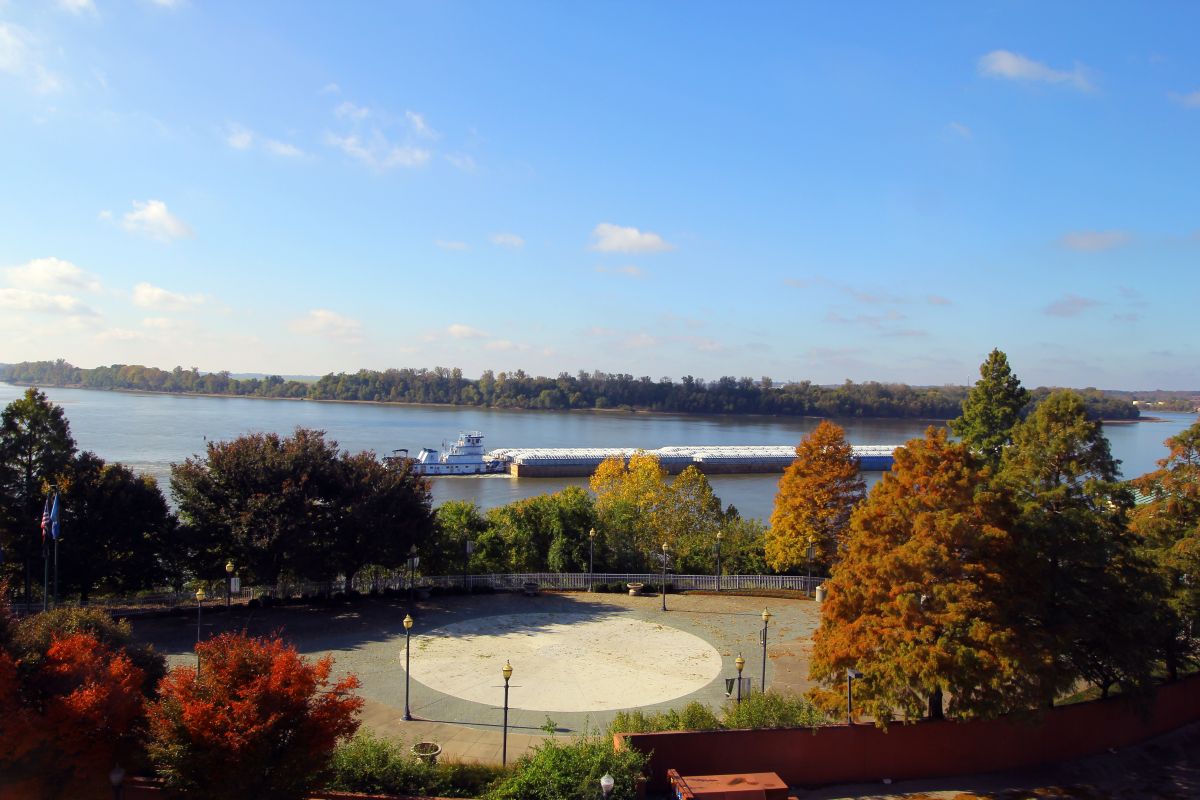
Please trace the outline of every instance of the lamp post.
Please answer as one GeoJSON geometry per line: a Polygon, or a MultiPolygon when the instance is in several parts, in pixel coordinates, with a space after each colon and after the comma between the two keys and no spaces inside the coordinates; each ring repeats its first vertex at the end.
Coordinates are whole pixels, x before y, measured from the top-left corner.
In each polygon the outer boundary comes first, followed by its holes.
{"type": "Polygon", "coordinates": [[[723,536],[723,532],[718,530],[716,534],[716,567],[717,591],[721,592],[721,547],[723,536]]]}
{"type": "Polygon", "coordinates": [[[506,659],[506,664],[502,669],[502,673],[504,680],[503,732],[502,745],[502,766],[506,766],[507,756],[507,731],[508,709],[509,687],[509,681],[513,672],[513,668],[510,662],[506,659]]]}
{"type": "Polygon", "coordinates": [[[666,598],[666,576],[668,556],[668,545],[665,541],[662,545],[662,579],[660,588],[661,592],[661,606],[663,612],[667,611],[666,598]]]}
{"type": "Polygon", "coordinates": [[[852,708],[852,684],[854,680],[862,678],[862,673],[858,670],[847,668],[847,725],[853,725],[852,708]]]}
{"type": "Polygon", "coordinates": [[[594,591],[594,544],[596,533],[594,527],[589,530],[588,539],[589,537],[589,568],[588,572],[589,576],[588,591],[590,592],[594,591]]]}
{"type": "Polygon", "coordinates": [[[203,587],[199,587],[195,594],[195,598],[197,602],[197,619],[196,642],[197,646],[196,653],[196,666],[197,678],[199,677],[200,665],[200,655],[199,646],[201,642],[201,627],[202,605],[206,597],[203,587]]]}
{"type": "Polygon", "coordinates": [[[414,622],[412,616],[407,614],[403,621],[406,638],[405,663],[405,709],[403,719],[406,721],[412,721],[409,704],[410,684],[410,635],[414,622]]]}
{"type": "Polygon", "coordinates": [[[226,598],[227,612],[231,606],[232,576],[235,568],[232,560],[228,560],[225,566],[225,569],[227,577],[227,587],[226,598]]]}
{"type": "Polygon", "coordinates": [[[765,693],[765,680],[767,660],[767,638],[769,621],[772,616],[770,612],[764,608],[761,617],[764,625],[761,636],[762,640],[762,667],[761,686],[760,691],[765,693]]]}
{"type": "Polygon", "coordinates": [[[409,600],[408,604],[410,612],[413,606],[415,573],[415,567],[418,560],[416,547],[414,543],[410,548],[408,556],[409,574],[409,600]]]}
{"type": "Polygon", "coordinates": [[[126,773],[124,769],[118,763],[110,772],[108,776],[112,787],[114,800],[121,800],[123,793],[123,783],[126,773]]]}
{"type": "Polygon", "coordinates": [[[812,576],[812,563],[814,555],[814,543],[810,536],[806,550],[807,570],[807,577],[805,586],[806,590],[806,596],[811,596],[812,576]]]}
{"type": "Polygon", "coordinates": [[[463,588],[465,593],[469,591],[469,560],[474,548],[474,542],[467,538],[464,544],[463,588]]]}
{"type": "Polygon", "coordinates": [[[737,691],[736,702],[740,704],[742,697],[742,674],[746,661],[739,652],[739,654],[735,662],[738,675],[737,682],[737,691]]]}
{"type": "Polygon", "coordinates": [[[603,797],[607,798],[611,792],[615,784],[615,781],[612,775],[606,772],[605,775],[600,778],[600,785],[603,797]]]}

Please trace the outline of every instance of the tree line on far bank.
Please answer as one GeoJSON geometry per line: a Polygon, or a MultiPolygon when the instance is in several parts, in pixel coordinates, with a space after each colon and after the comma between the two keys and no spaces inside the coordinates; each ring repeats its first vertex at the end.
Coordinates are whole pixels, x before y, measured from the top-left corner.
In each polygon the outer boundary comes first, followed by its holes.
{"type": "MultiPolygon", "coordinates": [[[[562,410],[575,409],[622,409],[680,413],[881,418],[949,419],[957,416],[967,390],[960,386],[916,387],[903,384],[870,382],[823,386],[806,381],[777,383],[770,378],[724,377],[710,381],[687,376],[676,382],[669,379],[596,372],[561,373],[555,377],[532,376],[521,370],[506,372],[485,371],[479,379],[466,378],[458,368],[366,370],[325,375],[315,382],[291,380],[275,375],[259,378],[233,378],[229,372],[201,373],[195,368],[166,370],[138,365],[115,365],[81,369],[61,360],[23,363],[0,366],[0,380],[29,385],[321,400],[443,404],[483,407],[562,410]]],[[[1130,399],[1089,388],[1080,391],[1092,419],[1137,419],[1140,412],[1130,399]]],[[[1035,389],[1035,400],[1050,394],[1050,388],[1035,389]]]]}

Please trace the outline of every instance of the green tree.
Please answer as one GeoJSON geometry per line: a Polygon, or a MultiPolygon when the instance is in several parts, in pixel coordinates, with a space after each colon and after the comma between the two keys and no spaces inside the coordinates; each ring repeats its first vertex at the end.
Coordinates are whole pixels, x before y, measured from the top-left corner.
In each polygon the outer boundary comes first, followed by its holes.
{"type": "Polygon", "coordinates": [[[863,676],[856,686],[857,707],[884,725],[899,711],[907,719],[942,716],[945,693],[949,693],[949,713],[957,718],[992,717],[1032,705],[1029,652],[1011,613],[1014,590],[1009,583],[1015,551],[1009,532],[1011,512],[1004,496],[994,490],[980,459],[963,444],[947,442],[945,430],[930,427],[924,439],[914,439],[895,452],[895,464],[853,513],[845,555],[833,565],[819,627],[815,635],[811,677],[825,686],[835,708],[839,703],[847,669],[858,669],[863,676]]]}
{"type": "Polygon", "coordinates": [[[479,536],[487,529],[487,523],[479,508],[474,502],[463,500],[447,500],[437,507],[434,513],[433,534],[421,548],[422,568],[427,569],[433,574],[454,574],[467,569],[472,573],[492,571],[491,565],[483,563],[482,554],[478,549],[479,536]],[[473,553],[468,557],[467,542],[473,543],[473,553]]]}
{"type": "Polygon", "coordinates": [[[177,526],[153,477],[137,474],[120,463],[108,463],[91,452],[82,452],[72,459],[63,479],[61,536],[59,548],[59,576],[62,593],[77,593],[85,603],[96,588],[117,592],[126,592],[158,586],[163,575],[160,556],[168,546],[177,526]]]}
{"type": "Polygon", "coordinates": [[[1099,422],[1089,420],[1082,397],[1064,389],[1051,394],[1013,429],[1012,444],[1004,450],[999,479],[1018,509],[1017,527],[1021,548],[1019,574],[1023,580],[1021,614],[1024,646],[1040,656],[1034,676],[1042,704],[1050,704],[1082,679],[1094,684],[1105,694],[1116,684],[1128,692],[1148,688],[1157,652],[1147,645],[1146,631],[1154,629],[1158,617],[1151,571],[1135,550],[1136,539],[1127,531],[1126,513],[1132,503],[1128,491],[1117,482],[1118,467],[1099,422]]]}
{"type": "Polygon", "coordinates": [[[683,574],[712,573],[715,568],[715,553],[716,537],[726,521],[720,500],[714,493],[707,477],[694,466],[689,466],[673,479],[666,490],[664,513],[659,516],[660,539],[670,545],[674,555],[675,569],[683,574]]]}
{"type": "Polygon", "coordinates": [[[998,464],[1003,450],[1011,440],[1012,430],[1019,420],[1029,401],[1030,395],[1010,369],[1006,354],[994,348],[980,367],[980,377],[963,402],[961,415],[950,422],[951,431],[994,467],[998,464]]]}
{"type": "Polygon", "coordinates": [[[663,541],[660,520],[667,508],[666,472],[656,457],[638,451],[627,460],[619,457],[607,459],[601,463],[589,481],[591,490],[597,495],[595,503],[604,545],[604,562],[613,570],[634,570],[646,568],[660,551],[663,541]]]}
{"type": "Polygon", "coordinates": [[[31,387],[22,397],[11,402],[0,415],[0,503],[3,507],[2,545],[7,561],[17,555],[23,570],[25,603],[31,603],[31,583],[35,565],[42,551],[40,521],[47,493],[46,487],[54,484],[66,469],[75,450],[75,444],[62,408],[50,402],[45,394],[31,387]]]}
{"type": "Polygon", "coordinates": [[[782,476],[765,542],[767,563],[774,571],[783,572],[808,566],[808,547],[813,549],[813,561],[820,569],[829,569],[843,547],[852,509],[864,498],[865,485],[852,450],[840,426],[823,420],[796,448],[796,458],[782,476]]]}

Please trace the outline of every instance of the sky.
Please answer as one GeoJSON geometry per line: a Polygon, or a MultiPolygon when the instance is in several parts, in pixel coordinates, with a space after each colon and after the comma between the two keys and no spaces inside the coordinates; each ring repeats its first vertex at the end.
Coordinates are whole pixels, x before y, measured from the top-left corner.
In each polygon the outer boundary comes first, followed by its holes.
{"type": "Polygon", "coordinates": [[[255,3],[188,0],[0,0],[0,362],[62,358],[84,367],[115,363],[283,374],[436,366],[543,374],[596,370],[659,377],[769,376],[775,380],[971,383],[990,349],[1001,348],[1025,384],[1134,389],[1200,389],[1200,339],[1194,330],[1200,287],[1200,8],[1193,3],[1045,2],[963,3],[449,2],[255,3]]]}

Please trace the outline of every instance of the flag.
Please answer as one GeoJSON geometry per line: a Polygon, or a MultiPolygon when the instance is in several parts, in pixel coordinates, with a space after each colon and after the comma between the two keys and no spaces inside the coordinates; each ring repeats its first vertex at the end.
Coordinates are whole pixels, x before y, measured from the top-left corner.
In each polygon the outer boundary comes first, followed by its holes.
{"type": "Polygon", "coordinates": [[[51,537],[57,542],[60,535],[60,516],[59,495],[55,493],[50,513],[51,533],[51,537]]]}
{"type": "Polygon", "coordinates": [[[44,506],[44,510],[41,520],[41,531],[43,544],[45,544],[51,523],[51,496],[47,495],[44,506]]]}

